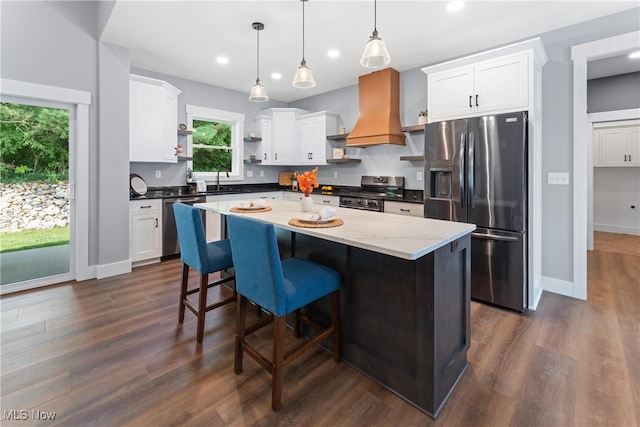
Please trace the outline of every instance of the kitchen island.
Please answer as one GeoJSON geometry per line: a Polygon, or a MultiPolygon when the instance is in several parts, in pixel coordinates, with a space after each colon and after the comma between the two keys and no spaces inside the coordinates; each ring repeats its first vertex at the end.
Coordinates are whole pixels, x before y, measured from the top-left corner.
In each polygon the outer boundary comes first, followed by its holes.
{"type": "MultiPolygon", "coordinates": [[[[311,214],[302,212],[298,202],[269,200],[270,212],[236,213],[230,210],[241,205],[239,200],[226,202],[202,203],[194,206],[226,215],[243,215],[275,225],[282,257],[303,257],[329,266],[340,272],[342,279],[341,297],[342,353],[343,361],[411,403],[433,417],[437,417],[468,365],[467,354],[470,342],[470,233],[475,229],[475,225],[342,208],[337,208],[337,217],[345,221],[341,226],[329,228],[303,228],[288,224],[292,218],[307,219],[311,214]]],[[[330,320],[329,300],[321,300],[305,308],[322,323],[330,320]]]]}

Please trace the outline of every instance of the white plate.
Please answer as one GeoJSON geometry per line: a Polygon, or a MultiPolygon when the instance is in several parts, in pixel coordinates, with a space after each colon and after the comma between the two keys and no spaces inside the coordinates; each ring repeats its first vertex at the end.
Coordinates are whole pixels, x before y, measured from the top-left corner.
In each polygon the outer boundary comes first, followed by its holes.
{"type": "Polygon", "coordinates": [[[316,224],[323,224],[328,223],[338,218],[334,217],[333,218],[327,219],[322,219],[314,220],[304,219],[298,218],[298,221],[303,222],[301,223],[316,224]]]}
{"type": "Polygon", "coordinates": [[[268,207],[265,205],[264,206],[260,206],[246,207],[240,206],[236,207],[239,209],[246,210],[258,210],[268,207]]]}

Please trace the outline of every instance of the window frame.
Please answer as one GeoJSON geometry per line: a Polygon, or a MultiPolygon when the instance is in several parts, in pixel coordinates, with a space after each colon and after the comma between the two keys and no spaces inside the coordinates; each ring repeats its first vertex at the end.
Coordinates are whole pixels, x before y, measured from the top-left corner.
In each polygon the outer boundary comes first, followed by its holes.
{"type": "MultiPolygon", "coordinates": [[[[220,182],[239,181],[243,181],[244,171],[244,140],[243,142],[245,114],[186,104],[187,129],[193,130],[193,120],[199,120],[226,123],[231,125],[232,170],[227,178],[226,174],[220,174],[220,182]]],[[[215,182],[218,176],[217,172],[198,172],[194,171],[198,180],[203,180],[207,182],[215,182]]],[[[193,144],[192,135],[187,135],[187,155],[193,157],[193,144]]],[[[187,161],[187,167],[193,168],[193,160],[187,161]]]]}

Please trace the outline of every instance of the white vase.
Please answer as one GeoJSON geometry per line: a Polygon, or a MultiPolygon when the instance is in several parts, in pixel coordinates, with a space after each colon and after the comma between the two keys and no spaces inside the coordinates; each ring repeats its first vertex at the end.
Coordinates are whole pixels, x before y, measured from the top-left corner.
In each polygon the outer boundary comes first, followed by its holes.
{"type": "Polygon", "coordinates": [[[309,196],[303,196],[301,200],[301,208],[303,212],[313,212],[314,207],[314,203],[312,198],[309,196]]]}
{"type": "Polygon", "coordinates": [[[418,119],[418,123],[419,125],[423,125],[427,123],[427,117],[425,116],[419,116],[418,119]]]}

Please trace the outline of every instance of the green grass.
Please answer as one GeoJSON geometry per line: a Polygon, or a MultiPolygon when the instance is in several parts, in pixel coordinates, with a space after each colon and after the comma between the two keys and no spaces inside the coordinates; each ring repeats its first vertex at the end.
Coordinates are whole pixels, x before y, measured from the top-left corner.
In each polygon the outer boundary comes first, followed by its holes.
{"type": "Polygon", "coordinates": [[[69,243],[69,226],[64,227],[56,227],[44,230],[25,230],[20,232],[8,233],[4,233],[0,234],[0,253],[7,252],[18,251],[28,249],[52,246],[60,245],[69,243]]]}

